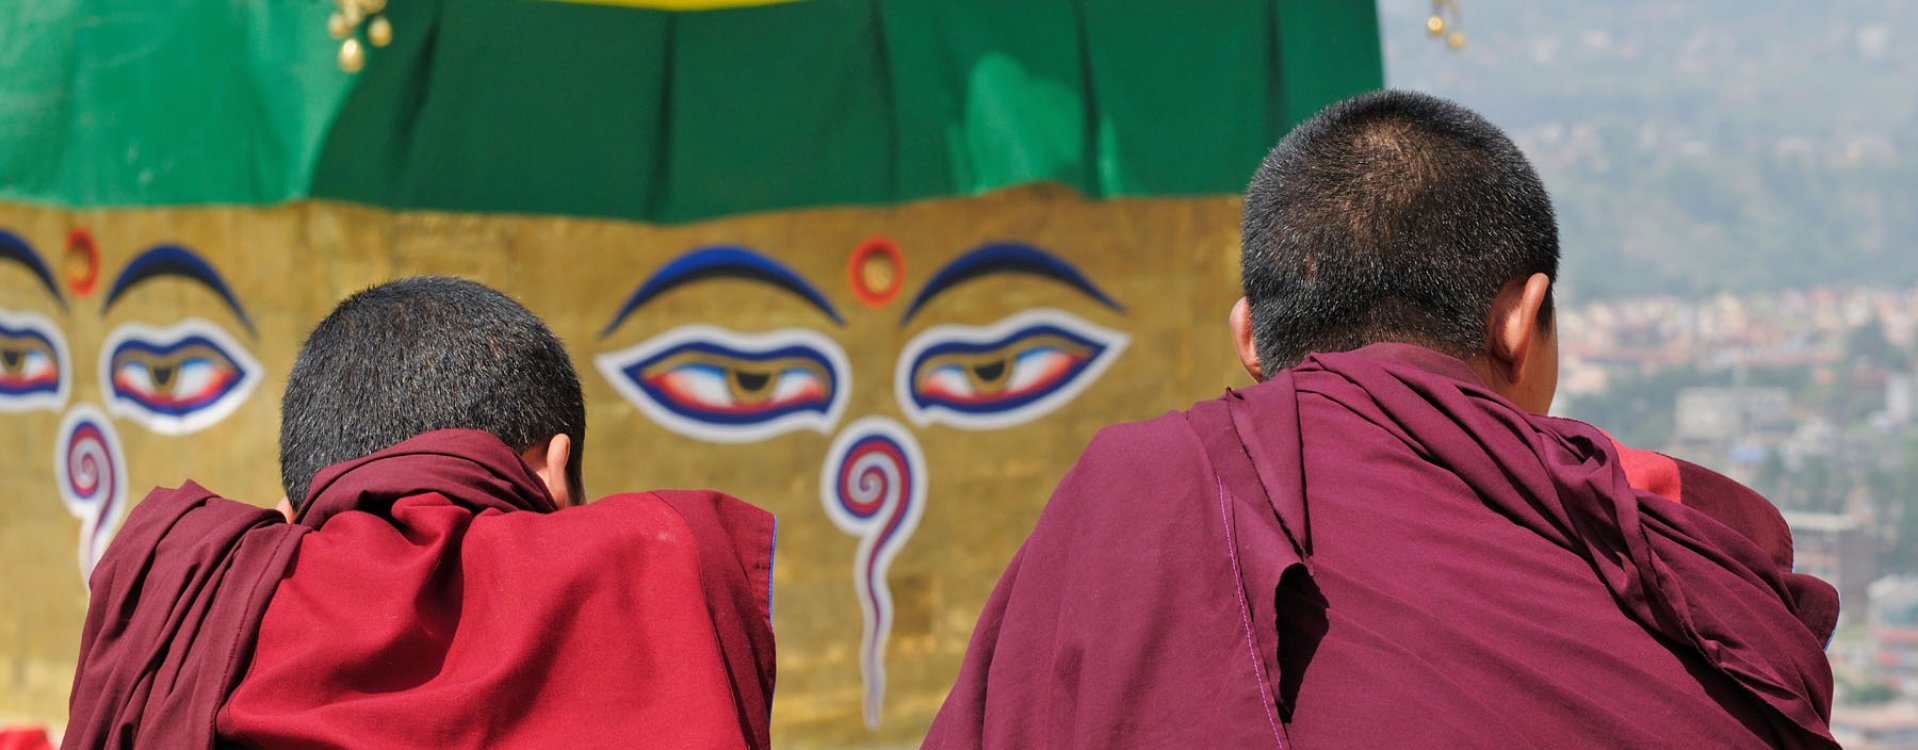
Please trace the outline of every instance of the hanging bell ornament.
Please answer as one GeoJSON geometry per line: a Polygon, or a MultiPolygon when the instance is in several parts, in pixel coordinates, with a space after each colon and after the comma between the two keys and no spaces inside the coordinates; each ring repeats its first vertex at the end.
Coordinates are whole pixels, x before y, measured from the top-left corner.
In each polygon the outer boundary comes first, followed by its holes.
{"type": "Polygon", "coordinates": [[[1459,31],[1454,31],[1446,39],[1447,45],[1453,50],[1460,50],[1465,46],[1466,40],[1465,35],[1459,31]]]}
{"type": "Polygon", "coordinates": [[[393,31],[390,22],[382,15],[374,17],[367,27],[366,32],[367,41],[373,46],[382,48],[391,43],[393,31]]]}
{"type": "Polygon", "coordinates": [[[1435,14],[1428,18],[1426,26],[1429,35],[1433,37],[1439,37],[1444,33],[1446,24],[1444,20],[1441,16],[1435,14]]]}
{"type": "Polygon", "coordinates": [[[335,12],[329,16],[327,23],[327,31],[335,40],[344,40],[352,31],[351,27],[343,13],[335,12]]]}
{"type": "Polygon", "coordinates": [[[381,13],[386,6],[386,0],[358,0],[359,6],[369,15],[381,13]]]}
{"type": "Polygon", "coordinates": [[[363,68],[365,61],[365,53],[357,38],[349,38],[341,45],[338,62],[342,70],[348,73],[357,73],[363,68]]]}

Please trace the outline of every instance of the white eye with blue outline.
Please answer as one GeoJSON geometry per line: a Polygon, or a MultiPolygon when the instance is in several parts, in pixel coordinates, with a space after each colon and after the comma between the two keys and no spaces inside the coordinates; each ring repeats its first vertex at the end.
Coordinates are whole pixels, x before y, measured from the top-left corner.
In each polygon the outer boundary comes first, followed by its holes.
{"type": "Polygon", "coordinates": [[[159,434],[183,435],[208,427],[234,412],[257,386],[263,370],[251,354],[214,324],[191,318],[164,330],[130,322],[110,333],[103,348],[100,372],[102,393],[107,395],[108,408],[114,415],[130,419],[159,434]]]}
{"type": "Polygon", "coordinates": [[[33,313],[0,311],[0,412],[20,412],[41,409],[58,411],[63,408],[70,392],[71,368],[67,348],[58,328],[46,317],[33,313]]]}
{"type": "Polygon", "coordinates": [[[746,334],[697,323],[674,329],[627,349],[598,355],[596,365],[618,392],[658,424],[680,434],[712,442],[729,443],[755,442],[801,428],[828,433],[844,411],[850,372],[845,354],[833,341],[811,330],[790,329],[760,334],[746,334]]]}
{"type": "Polygon", "coordinates": [[[966,429],[983,430],[1009,427],[1035,419],[1066,404],[1097,379],[1122,352],[1130,340],[1125,334],[1094,325],[1061,310],[1040,309],[1024,312],[983,328],[954,325],[935,326],[919,334],[904,348],[895,371],[895,390],[901,409],[914,424],[921,426],[936,422],[966,429]]]}

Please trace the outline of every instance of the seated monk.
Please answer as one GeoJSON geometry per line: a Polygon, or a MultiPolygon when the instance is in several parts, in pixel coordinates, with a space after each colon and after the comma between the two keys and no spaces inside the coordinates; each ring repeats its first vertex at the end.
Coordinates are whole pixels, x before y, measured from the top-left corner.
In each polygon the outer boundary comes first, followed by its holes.
{"type": "Polygon", "coordinates": [[[1513,142],[1476,114],[1432,96],[1387,91],[1334,104],[1287,135],[1258,169],[1243,201],[1242,298],[1229,318],[1244,367],[1261,383],[1150,421],[1104,429],[1064,479],[985,606],[956,683],[927,737],[926,748],[1828,748],[1832,676],[1823,648],[1836,620],[1837,594],[1828,584],[1792,572],[1790,536],[1779,513],[1753,492],[1697,466],[1618,446],[1592,425],[1546,416],[1558,379],[1552,292],[1560,252],[1550,197],[1513,142]]]}
{"type": "Polygon", "coordinates": [[[289,377],[282,406],[281,471],[288,497],[299,499],[286,515],[219,498],[197,484],[153,491],[133,512],[95,571],[64,748],[207,748],[215,746],[374,748],[638,747],[647,748],[767,748],[775,653],[767,600],[774,524],[770,514],[719,493],[699,491],[622,494],[579,506],[585,413],[580,382],[559,340],[528,310],[494,290],[460,279],[422,276],[378,286],[347,298],[306,339],[289,377]]]}

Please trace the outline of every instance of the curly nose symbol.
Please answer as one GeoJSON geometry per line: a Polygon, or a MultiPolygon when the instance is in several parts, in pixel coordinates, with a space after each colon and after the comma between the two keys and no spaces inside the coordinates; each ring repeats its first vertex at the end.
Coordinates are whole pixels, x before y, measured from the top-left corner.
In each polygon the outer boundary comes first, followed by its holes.
{"type": "Polygon", "coordinates": [[[839,529],[859,539],[852,572],[863,621],[860,664],[864,687],[864,719],[869,728],[878,727],[885,688],[885,651],[893,620],[893,603],[887,576],[890,564],[917,526],[924,510],[927,477],[924,458],[914,437],[902,424],[880,417],[867,417],[849,424],[834,441],[821,475],[821,498],[827,514],[839,529]]]}
{"type": "Polygon", "coordinates": [[[78,557],[83,578],[89,577],[118,527],[126,493],[126,465],[117,435],[107,417],[93,404],[82,403],[74,406],[63,418],[55,446],[54,467],[59,493],[68,511],[81,521],[78,557]]]}

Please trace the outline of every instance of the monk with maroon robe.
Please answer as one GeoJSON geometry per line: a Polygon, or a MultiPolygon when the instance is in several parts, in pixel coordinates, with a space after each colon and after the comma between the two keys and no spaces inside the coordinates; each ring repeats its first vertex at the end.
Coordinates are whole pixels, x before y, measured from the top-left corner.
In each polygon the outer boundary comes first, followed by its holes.
{"type": "Polygon", "coordinates": [[[95,572],[64,748],[423,748],[572,747],[767,748],[775,662],[769,608],[773,521],[768,513],[716,492],[682,491],[615,495],[578,507],[584,414],[580,383],[559,340],[529,311],[494,290],[459,279],[421,277],[374,287],[347,300],[316,328],[297,357],[282,405],[281,473],[293,506],[280,513],[220,498],[196,484],[155,491],[136,507],[95,572]]]}
{"type": "Polygon", "coordinates": [[[1520,151],[1490,123],[1454,104],[1418,94],[1385,91],[1333,105],[1287,135],[1256,173],[1244,201],[1243,291],[1230,319],[1244,367],[1261,383],[1147,422],[1104,429],[1061,483],[985,606],[956,683],[924,744],[929,748],[1746,748],[1828,748],[1832,676],[1823,648],[1837,620],[1837,594],[1828,584],[1792,571],[1791,536],[1778,511],[1755,493],[1696,465],[1619,445],[1588,424],[1546,416],[1557,384],[1557,350],[1550,295],[1560,252],[1548,194],[1520,151]]]}

